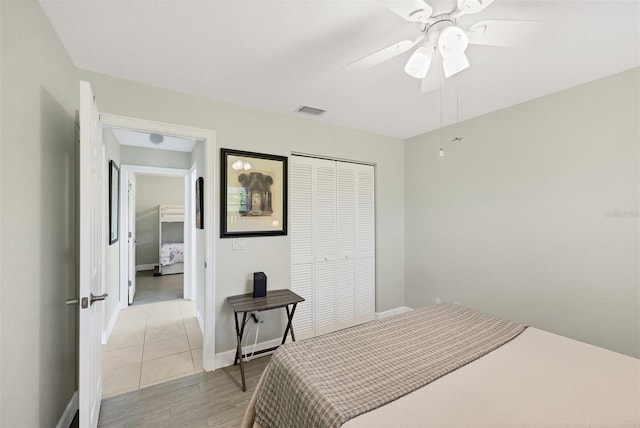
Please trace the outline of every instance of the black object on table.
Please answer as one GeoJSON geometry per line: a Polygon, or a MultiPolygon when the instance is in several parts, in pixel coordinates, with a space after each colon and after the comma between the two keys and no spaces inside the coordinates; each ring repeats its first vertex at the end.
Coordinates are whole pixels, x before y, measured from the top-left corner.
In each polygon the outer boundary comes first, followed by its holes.
{"type": "MultiPolygon", "coordinates": [[[[239,360],[242,380],[242,390],[246,392],[246,387],[243,358],[241,343],[247,319],[247,314],[251,312],[270,310],[285,307],[288,320],[282,340],[281,344],[284,344],[290,331],[292,341],[295,342],[295,335],[293,329],[292,321],[297,304],[305,299],[288,289],[282,289],[280,290],[268,290],[265,297],[253,298],[252,293],[250,293],[228,297],[227,300],[234,311],[237,345],[236,353],[234,361],[234,365],[238,364],[239,360]],[[243,313],[241,324],[238,318],[239,313],[243,313]]],[[[253,354],[260,354],[276,350],[278,346],[261,350],[253,354]]]]}

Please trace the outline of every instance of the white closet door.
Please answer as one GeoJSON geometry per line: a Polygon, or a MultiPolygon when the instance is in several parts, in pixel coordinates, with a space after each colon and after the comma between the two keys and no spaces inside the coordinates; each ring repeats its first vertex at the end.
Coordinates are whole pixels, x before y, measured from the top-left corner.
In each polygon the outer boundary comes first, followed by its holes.
{"type": "Polygon", "coordinates": [[[341,323],[340,328],[348,326],[355,317],[355,270],[356,262],[355,258],[356,232],[356,171],[357,165],[352,163],[336,162],[337,172],[337,208],[336,267],[336,322],[341,323]],[[347,325],[341,325],[346,321],[347,325]]]}
{"type": "Polygon", "coordinates": [[[321,334],[335,329],[335,272],[336,230],[336,170],[334,161],[315,159],[314,188],[314,223],[315,281],[314,297],[316,334],[321,334]]]}
{"type": "Polygon", "coordinates": [[[291,161],[290,184],[290,217],[289,221],[291,245],[291,290],[307,300],[298,304],[294,317],[294,326],[297,339],[303,339],[314,335],[313,314],[314,291],[313,280],[314,276],[313,221],[313,185],[314,163],[313,159],[294,156],[291,161]]]}
{"type": "Polygon", "coordinates": [[[375,315],[375,184],[374,167],[369,165],[356,165],[356,243],[355,294],[355,307],[356,317],[368,317],[375,315]]]}

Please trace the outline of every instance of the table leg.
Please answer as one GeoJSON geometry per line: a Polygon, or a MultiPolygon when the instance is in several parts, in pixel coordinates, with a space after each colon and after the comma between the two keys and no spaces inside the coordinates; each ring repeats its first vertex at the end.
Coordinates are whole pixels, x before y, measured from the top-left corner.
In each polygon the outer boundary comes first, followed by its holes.
{"type": "MultiPolygon", "coordinates": [[[[234,314],[236,334],[237,339],[240,335],[241,338],[239,326],[238,315],[235,311],[234,314]]],[[[237,345],[234,361],[234,365],[237,365],[239,357],[239,354],[238,347],[237,345]]],[[[242,344],[240,343],[242,342],[238,341],[238,345],[242,344]]]]}
{"type": "Polygon", "coordinates": [[[293,330],[292,319],[296,309],[297,303],[294,303],[292,307],[291,311],[289,311],[289,307],[285,305],[285,307],[287,314],[288,321],[281,344],[284,344],[286,340],[287,335],[290,329],[291,333],[292,341],[295,342],[295,335],[293,330]]]}
{"type": "Polygon", "coordinates": [[[244,331],[244,327],[246,323],[246,312],[243,312],[242,327],[239,327],[238,323],[237,312],[235,315],[236,330],[237,340],[237,344],[236,357],[234,361],[234,366],[239,359],[242,384],[242,390],[246,392],[246,387],[244,367],[244,362],[242,356],[242,347],[241,347],[243,331],[244,331]]]}

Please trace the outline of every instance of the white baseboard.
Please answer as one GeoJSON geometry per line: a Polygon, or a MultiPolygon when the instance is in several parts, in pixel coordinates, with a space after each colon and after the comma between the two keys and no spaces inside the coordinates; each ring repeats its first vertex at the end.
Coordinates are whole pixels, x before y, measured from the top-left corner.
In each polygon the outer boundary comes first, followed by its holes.
{"type": "MultiPolygon", "coordinates": [[[[235,349],[219,353],[216,353],[215,360],[215,369],[217,369],[233,365],[236,353],[235,349]]],[[[274,347],[280,345],[282,340],[281,338],[277,339],[273,339],[265,342],[259,342],[256,346],[256,351],[274,347]]],[[[268,355],[273,352],[265,352],[265,353],[257,355],[256,358],[268,355]]],[[[251,344],[246,348],[251,348],[248,350],[253,350],[253,344],[251,344]]]]}
{"type": "Polygon", "coordinates": [[[142,264],[136,266],[136,271],[142,271],[155,270],[156,267],[160,265],[156,264],[142,264]]]}
{"type": "Polygon", "coordinates": [[[73,420],[78,409],[78,392],[75,390],[61,417],[56,426],[56,428],[69,428],[73,420]]]}
{"type": "Polygon", "coordinates": [[[107,344],[109,338],[115,325],[121,309],[120,305],[116,305],[114,312],[112,313],[108,323],[105,330],[103,330],[102,335],[102,345],[107,344]]]}
{"type": "Polygon", "coordinates": [[[402,306],[404,307],[400,307],[382,312],[377,313],[377,319],[382,319],[401,314],[407,312],[411,311],[414,309],[408,307],[402,306]]]}
{"type": "Polygon", "coordinates": [[[202,333],[203,332],[204,334],[204,319],[202,315],[199,311],[197,307],[196,308],[196,318],[199,324],[202,333]]]}

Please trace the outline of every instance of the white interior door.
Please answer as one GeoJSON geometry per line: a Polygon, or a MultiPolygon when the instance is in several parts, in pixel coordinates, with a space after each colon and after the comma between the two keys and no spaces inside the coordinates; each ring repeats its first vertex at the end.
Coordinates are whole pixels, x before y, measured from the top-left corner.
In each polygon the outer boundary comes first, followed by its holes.
{"type": "Polygon", "coordinates": [[[103,223],[104,203],[104,194],[103,190],[105,173],[107,169],[102,146],[102,133],[99,121],[99,113],[89,83],[80,81],[80,107],[79,111],[80,131],[79,193],[80,201],[80,244],[79,267],[80,278],[79,295],[81,300],[79,312],[79,426],[84,427],[96,427],[99,415],[102,391],[101,360],[101,332],[103,316],[103,304],[100,300],[104,300],[103,267],[103,257],[105,242],[105,232],[103,223]]]}
{"type": "Polygon", "coordinates": [[[336,313],[335,309],[336,303],[335,292],[336,286],[335,275],[336,209],[336,173],[335,162],[330,160],[315,159],[314,202],[314,238],[315,274],[314,311],[316,323],[316,335],[325,333],[335,330],[336,313]]]}
{"type": "Polygon", "coordinates": [[[313,209],[314,193],[314,159],[300,156],[292,156],[290,174],[290,214],[289,219],[291,254],[291,290],[306,300],[298,304],[295,314],[295,332],[298,339],[303,339],[314,335],[314,225],[314,213],[313,209]]]}
{"type": "Polygon", "coordinates": [[[127,186],[128,192],[128,270],[128,303],[132,304],[135,296],[136,286],[136,202],[136,179],[134,174],[130,173],[128,176],[128,182],[127,186]]]}

